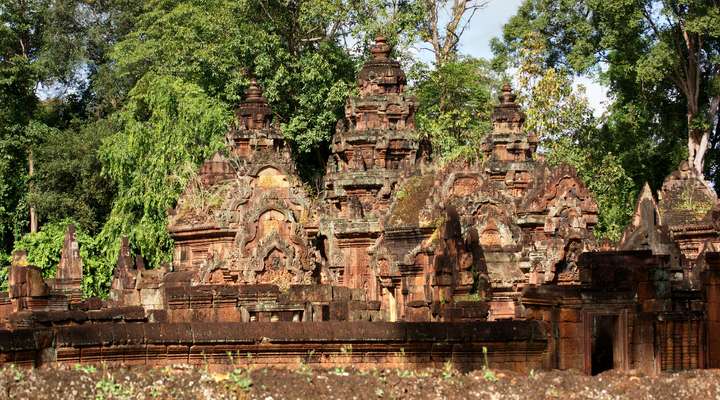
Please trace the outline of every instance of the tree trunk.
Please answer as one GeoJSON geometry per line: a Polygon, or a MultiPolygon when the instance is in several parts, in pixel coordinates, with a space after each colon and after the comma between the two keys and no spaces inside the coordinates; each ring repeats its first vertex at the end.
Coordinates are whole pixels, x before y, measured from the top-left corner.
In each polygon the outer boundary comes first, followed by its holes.
{"type": "Polygon", "coordinates": [[[716,124],[717,115],[720,104],[720,96],[716,96],[710,99],[708,113],[708,125],[707,129],[692,128],[692,120],[696,116],[688,112],[688,122],[689,130],[688,139],[689,161],[691,165],[700,176],[703,176],[704,163],[704,159],[708,149],[710,136],[716,124]]]}
{"type": "MultiPolygon", "coordinates": [[[[35,234],[38,230],[38,223],[37,219],[36,210],[33,204],[30,204],[29,210],[30,214],[30,232],[35,234]]],[[[30,179],[34,176],[34,163],[33,154],[32,150],[29,150],[28,155],[28,171],[30,179]]],[[[30,187],[32,190],[32,180],[31,180],[30,187]]]]}
{"type": "Polygon", "coordinates": [[[688,137],[689,162],[694,170],[701,176],[703,176],[704,160],[707,151],[709,139],[709,130],[695,129],[690,129],[688,137]]]}

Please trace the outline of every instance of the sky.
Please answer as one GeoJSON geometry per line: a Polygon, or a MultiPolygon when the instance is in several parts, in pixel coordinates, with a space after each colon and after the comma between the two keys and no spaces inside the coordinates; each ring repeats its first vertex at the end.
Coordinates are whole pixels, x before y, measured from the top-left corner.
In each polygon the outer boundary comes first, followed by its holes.
{"type": "MultiPolygon", "coordinates": [[[[490,46],[490,42],[493,37],[500,37],[502,33],[502,28],[517,11],[523,0],[491,0],[485,9],[478,11],[463,35],[460,42],[460,51],[465,54],[483,58],[492,58],[492,53],[490,46]]],[[[606,110],[608,100],[607,89],[601,85],[588,78],[577,78],[574,83],[585,85],[587,97],[597,116],[606,110]]],[[[429,62],[432,56],[429,51],[421,52],[421,57],[429,62]]]]}

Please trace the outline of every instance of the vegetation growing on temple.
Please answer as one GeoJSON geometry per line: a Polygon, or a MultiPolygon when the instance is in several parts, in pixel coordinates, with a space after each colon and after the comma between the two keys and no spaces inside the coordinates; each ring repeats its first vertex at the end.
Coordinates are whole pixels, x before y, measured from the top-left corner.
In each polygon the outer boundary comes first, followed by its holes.
{"type": "Polygon", "coordinates": [[[106,294],[122,236],[129,236],[133,254],[141,255],[150,268],[170,261],[173,244],[167,232],[168,213],[203,160],[220,148],[233,111],[253,77],[260,83],[306,184],[319,193],[336,121],[343,115],[345,98],[354,92],[354,80],[376,34],[383,33],[408,70],[409,91],[417,97],[417,137],[432,145],[435,160],[481,159],[480,144],[491,129],[490,114],[504,79],[515,79],[529,128],[539,137],[539,154],[553,165],[571,164],[597,200],[599,213],[595,236],[617,240],[632,216],[635,199],[645,181],[658,190],[664,178],[690,155],[692,167],[716,184],[720,182],[718,133],[720,12],[716,1],[688,1],[678,5],[662,1],[526,0],[493,45],[495,56],[491,61],[470,57],[459,46],[466,22],[483,20],[482,2],[465,1],[341,2],[322,0],[305,0],[288,4],[264,0],[195,0],[98,2],[43,0],[29,3],[9,1],[0,4],[0,264],[3,271],[13,250],[27,250],[29,259],[50,276],[55,267],[67,221],[76,223],[83,253],[87,294],[106,294]],[[572,82],[579,75],[601,80],[609,87],[611,100],[601,116],[590,108],[587,93],[572,82]],[[433,49],[431,60],[422,61],[414,50],[421,46],[433,49]],[[435,18],[441,10],[451,10],[449,21],[435,18]]]}

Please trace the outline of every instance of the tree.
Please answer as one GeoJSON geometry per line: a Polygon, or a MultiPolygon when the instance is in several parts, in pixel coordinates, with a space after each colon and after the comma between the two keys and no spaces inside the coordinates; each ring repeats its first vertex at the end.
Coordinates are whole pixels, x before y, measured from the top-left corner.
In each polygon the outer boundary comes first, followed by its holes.
{"type": "Polygon", "coordinates": [[[431,50],[435,58],[435,65],[438,69],[445,63],[454,60],[458,52],[458,45],[465,30],[477,12],[488,4],[488,1],[472,0],[453,0],[451,4],[449,0],[421,0],[425,13],[424,18],[420,23],[420,38],[431,45],[431,50]],[[446,20],[442,14],[447,10],[449,15],[446,20]]]}
{"type": "MultiPolygon", "coordinates": [[[[653,84],[668,78],[684,97],[687,105],[688,145],[688,160],[699,174],[704,173],[704,160],[708,147],[710,134],[714,130],[720,102],[720,90],[716,87],[720,72],[720,0],[692,0],[683,2],[667,1],[657,2],[649,0],[639,7],[643,19],[641,24],[643,37],[649,42],[647,53],[637,64],[638,76],[641,82],[653,84]]],[[[618,23],[612,26],[618,30],[622,25],[618,23]]],[[[600,9],[605,12],[613,12],[613,9],[600,9]]]]}
{"type": "Polygon", "coordinates": [[[110,134],[107,120],[90,123],[77,121],[64,129],[48,129],[43,141],[36,146],[35,153],[37,168],[33,177],[33,184],[28,196],[30,202],[36,206],[41,224],[67,220],[72,220],[79,228],[91,235],[97,234],[107,219],[115,193],[113,182],[100,174],[102,167],[98,154],[102,141],[110,134]]]}
{"type": "Polygon", "coordinates": [[[42,1],[20,2],[0,2],[0,235],[2,242],[0,253],[10,251],[12,240],[28,229],[26,225],[29,219],[26,195],[27,190],[28,158],[31,142],[27,128],[37,103],[34,92],[38,74],[33,61],[41,47],[44,24],[43,11],[47,4],[42,1]]]}
{"type": "Polygon", "coordinates": [[[107,73],[128,90],[147,73],[175,76],[198,85],[209,95],[229,105],[238,104],[251,76],[259,80],[274,111],[276,121],[283,124],[283,131],[299,153],[315,152],[318,144],[328,141],[337,119],[341,116],[345,98],[353,85],[356,63],[339,42],[345,33],[341,28],[348,11],[335,2],[327,0],[302,1],[284,5],[264,0],[231,1],[227,0],[152,1],[146,4],[145,12],[132,32],[114,47],[112,54],[113,64],[107,73]]]}
{"type": "MultiPolygon", "coordinates": [[[[87,72],[91,77],[94,66],[104,61],[105,51],[129,25],[139,0],[89,2],[73,0],[46,1],[42,0],[0,1],[0,258],[12,249],[12,243],[30,229],[36,229],[37,221],[43,218],[42,211],[36,211],[38,197],[28,196],[31,186],[42,184],[37,176],[30,177],[31,169],[48,171],[40,163],[37,152],[39,146],[45,146],[45,135],[67,126],[68,119],[60,115],[67,107],[58,108],[56,116],[44,109],[36,93],[58,97],[48,102],[62,103],[69,99],[68,93],[80,93],[81,101],[69,100],[80,108],[88,107],[91,99],[81,78],[87,72]]],[[[81,121],[87,118],[82,112],[77,115],[81,121]]]]}
{"type": "MultiPolygon", "coordinates": [[[[599,220],[595,232],[597,237],[618,240],[633,213],[633,202],[637,187],[629,176],[615,150],[599,145],[603,142],[597,138],[603,134],[598,128],[600,122],[594,116],[583,87],[574,85],[571,73],[560,64],[556,68],[545,66],[543,60],[548,51],[543,37],[538,32],[527,32],[517,49],[517,56],[509,66],[514,68],[519,88],[520,101],[527,115],[525,129],[536,134],[540,140],[540,150],[550,165],[569,164],[575,168],[579,176],[587,185],[598,204],[599,220]]],[[[494,60],[498,63],[505,60],[494,60]]]]}
{"type": "Polygon", "coordinates": [[[491,89],[498,84],[486,61],[469,57],[462,57],[458,59],[444,64],[431,71],[422,71],[416,79],[414,91],[418,99],[419,106],[416,118],[419,134],[430,139],[434,152],[442,158],[451,159],[460,156],[472,158],[478,157],[482,139],[492,128],[490,119],[495,101],[491,89]],[[440,99],[446,99],[443,103],[440,99]]]}
{"type": "Polygon", "coordinates": [[[720,3],[716,0],[690,0],[682,1],[650,0],[637,1],[619,0],[586,0],[577,2],[566,0],[526,0],[504,30],[504,43],[494,42],[499,55],[506,58],[516,55],[520,39],[529,32],[539,32],[546,42],[545,65],[550,67],[562,65],[578,73],[601,72],[614,94],[621,95],[626,99],[639,99],[631,92],[646,93],[645,97],[663,97],[671,103],[677,98],[683,99],[688,158],[698,172],[703,173],[705,156],[711,143],[718,142],[711,137],[716,134],[719,97],[718,76],[720,68],[720,3]],[[657,92],[659,96],[650,93],[657,92]]]}
{"type": "Polygon", "coordinates": [[[598,224],[595,228],[595,237],[618,241],[634,212],[634,200],[638,191],[632,180],[627,174],[616,156],[611,153],[601,154],[589,147],[584,145],[583,141],[568,137],[563,137],[551,143],[546,156],[550,165],[568,164],[575,168],[579,177],[587,186],[597,203],[599,212],[598,224]]]}
{"type": "Polygon", "coordinates": [[[399,41],[410,47],[423,43],[427,44],[434,57],[434,62],[429,66],[416,60],[411,66],[409,75],[414,84],[413,93],[417,95],[419,103],[416,119],[420,136],[429,140],[432,144],[434,152],[442,158],[453,158],[460,156],[474,158],[479,156],[480,141],[490,129],[490,116],[492,109],[492,87],[498,86],[487,62],[483,60],[464,56],[459,53],[458,44],[468,25],[478,11],[486,6],[487,1],[457,0],[422,0],[411,2],[403,8],[396,8],[393,20],[401,23],[388,25],[403,28],[405,41],[399,41]]]}
{"type": "Polygon", "coordinates": [[[571,75],[561,67],[557,68],[543,66],[542,57],[547,51],[541,36],[535,32],[527,33],[519,52],[519,56],[512,67],[516,68],[519,98],[526,111],[527,118],[525,126],[527,130],[535,133],[541,141],[541,145],[549,147],[556,141],[564,137],[575,137],[594,128],[596,121],[586,96],[584,87],[579,87],[575,89],[571,75]]]}
{"type": "Polygon", "coordinates": [[[106,277],[111,275],[113,263],[116,259],[121,237],[128,236],[137,254],[142,255],[152,267],[171,260],[172,241],[167,230],[167,210],[173,206],[199,164],[221,148],[231,116],[225,104],[209,96],[197,85],[176,77],[162,76],[150,73],[145,75],[130,92],[125,106],[109,120],[111,133],[105,140],[100,151],[104,174],[116,183],[117,191],[109,217],[98,236],[98,243],[105,257],[106,277]]]}

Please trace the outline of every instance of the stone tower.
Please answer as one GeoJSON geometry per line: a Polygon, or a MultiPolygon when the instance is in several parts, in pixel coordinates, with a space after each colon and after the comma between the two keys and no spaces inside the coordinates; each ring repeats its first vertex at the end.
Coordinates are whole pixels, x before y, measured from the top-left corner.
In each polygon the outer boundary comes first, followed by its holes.
{"type": "Polygon", "coordinates": [[[328,240],[324,245],[329,268],[337,282],[353,288],[363,288],[368,290],[368,249],[381,234],[380,221],[387,211],[398,181],[415,167],[418,144],[413,138],[416,100],[405,93],[407,79],[398,61],[389,58],[390,48],[384,37],[378,37],[371,50],[372,58],[365,63],[358,76],[359,97],[348,98],[345,108],[345,118],[338,122],[333,140],[324,183],[326,209],[325,216],[321,222],[321,231],[328,240]]]}
{"type": "Polygon", "coordinates": [[[535,167],[533,158],[538,142],[536,135],[524,132],[523,125],[526,117],[516,100],[517,96],[513,93],[509,84],[505,84],[499,97],[500,104],[496,106],[492,115],[493,130],[485,139],[482,146],[485,162],[484,172],[491,180],[502,184],[500,188],[507,189],[508,193],[517,198],[530,186],[532,179],[532,172],[535,167]]]}
{"type": "Polygon", "coordinates": [[[312,282],[315,265],[309,247],[305,225],[310,219],[310,203],[299,181],[289,147],[277,126],[272,123],[272,112],[256,81],[252,80],[244,99],[236,111],[236,119],[226,135],[228,146],[225,152],[218,152],[200,168],[197,181],[188,187],[171,216],[169,229],[175,244],[174,271],[191,271],[194,284],[275,284],[281,287],[312,282]]]}

